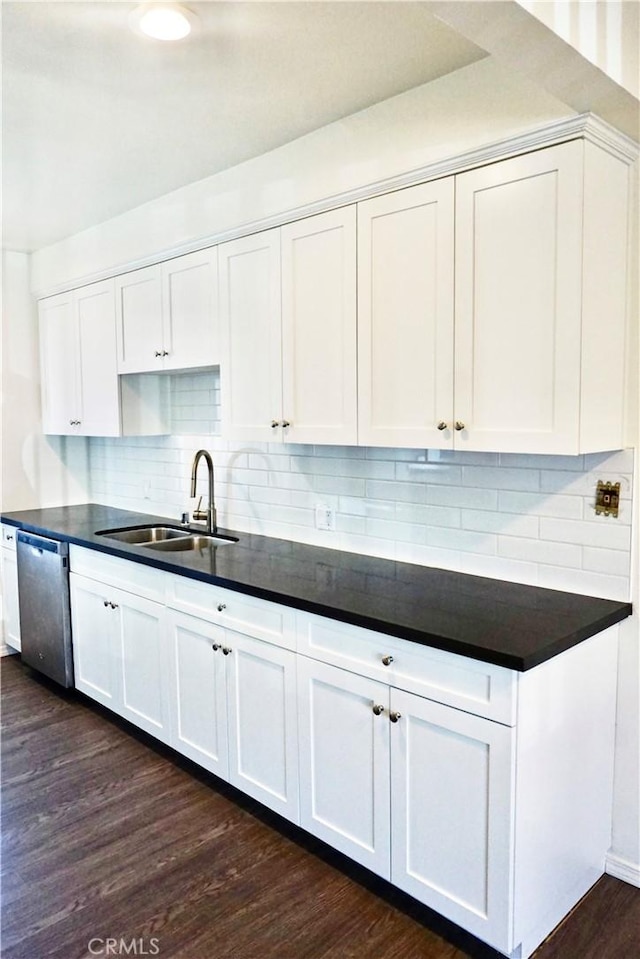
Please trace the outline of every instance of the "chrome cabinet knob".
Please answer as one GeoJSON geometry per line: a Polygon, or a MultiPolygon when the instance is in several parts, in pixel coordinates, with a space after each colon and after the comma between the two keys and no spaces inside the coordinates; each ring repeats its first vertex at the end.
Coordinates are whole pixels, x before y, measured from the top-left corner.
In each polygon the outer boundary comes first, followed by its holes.
{"type": "Polygon", "coordinates": [[[155,357],[157,358],[162,356],[163,355],[162,351],[156,350],[154,352],[155,357]]]}
{"type": "Polygon", "coordinates": [[[164,357],[169,355],[169,351],[163,350],[161,354],[164,357]]]}
{"type": "Polygon", "coordinates": [[[384,706],[379,704],[374,704],[372,708],[373,713],[377,716],[381,715],[384,711],[384,706]]]}
{"type": "Polygon", "coordinates": [[[272,420],[271,423],[271,428],[274,429],[280,426],[280,422],[275,420],[272,420]]]}
{"type": "Polygon", "coordinates": [[[220,645],[216,643],[213,643],[212,645],[212,649],[215,653],[216,652],[220,649],[220,645]]]}
{"type": "Polygon", "coordinates": [[[222,650],[222,651],[225,656],[229,655],[232,651],[232,649],[227,647],[223,647],[222,650]]]}
{"type": "Polygon", "coordinates": [[[402,715],[398,712],[393,711],[389,713],[389,718],[392,723],[396,723],[400,720],[401,716],[402,715]]]}
{"type": "Polygon", "coordinates": [[[285,420],[283,420],[282,424],[283,428],[287,428],[292,425],[291,424],[289,421],[285,420]]]}
{"type": "Polygon", "coordinates": [[[390,666],[394,659],[392,655],[387,655],[382,658],[382,664],[385,666],[390,666]]]}
{"type": "Polygon", "coordinates": [[[220,612],[224,611],[226,608],[226,604],[223,603],[219,603],[217,606],[217,611],[220,612]]]}
{"type": "Polygon", "coordinates": [[[103,602],[103,606],[106,607],[110,606],[109,605],[109,601],[108,600],[104,600],[103,602]]]}
{"type": "Polygon", "coordinates": [[[437,424],[437,428],[439,431],[443,431],[447,429],[447,424],[445,421],[441,421],[437,424]]]}
{"type": "Polygon", "coordinates": [[[455,430],[457,431],[461,431],[465,429],[465,425],[464,422],[459,421],[455,421],[455,430]]]}

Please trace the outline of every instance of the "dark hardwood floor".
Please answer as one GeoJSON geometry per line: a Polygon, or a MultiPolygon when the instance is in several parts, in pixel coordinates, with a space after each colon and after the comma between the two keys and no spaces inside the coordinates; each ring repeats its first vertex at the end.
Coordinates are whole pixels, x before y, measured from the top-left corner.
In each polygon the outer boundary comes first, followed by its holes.
{"type": "MultiPolygon", "coordinates": [[[[2,959],[86,959],[98,955],[157,955],[163,959],[487,959],[499,955],[416,905],[409,899],[258,807],[229,787],[127,729],[81,697],[65,696],[25,672],[17,657],[2,659],[2,959]]],[[[635,959],[640,953],[640,890],[605,876],[535,955],[535,959],[635,959]]]]}

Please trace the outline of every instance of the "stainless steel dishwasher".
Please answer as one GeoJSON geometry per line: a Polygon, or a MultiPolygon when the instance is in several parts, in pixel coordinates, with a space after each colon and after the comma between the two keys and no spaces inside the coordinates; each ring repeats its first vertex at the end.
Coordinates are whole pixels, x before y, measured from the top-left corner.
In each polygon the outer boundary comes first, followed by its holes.
{"type": "Polygon", "coordinates": [[[23,663],[42,673],[63,686],[70,687],[74,682],[71,637],[68,544],[42,536],[19,531],[17,535],[17,558],[19,605],[22,640],[21,656],[23,663]]]}

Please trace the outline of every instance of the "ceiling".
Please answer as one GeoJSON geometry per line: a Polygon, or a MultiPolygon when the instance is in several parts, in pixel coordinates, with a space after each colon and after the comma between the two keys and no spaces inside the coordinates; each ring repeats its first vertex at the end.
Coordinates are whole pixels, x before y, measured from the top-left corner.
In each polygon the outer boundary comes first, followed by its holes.
{"type": "Polygon", "coordinates": [[[3,197],[3,248],[31,252],[168,192],[270,150],[333,121],[470,64],[487,53],[429,13],[429,2],[189,2],[185,4],[200,20],[196,35],[175,45],[141,38],[129,29],[127,20],[136,4],[119,2],[2,1],[3,197]]]}

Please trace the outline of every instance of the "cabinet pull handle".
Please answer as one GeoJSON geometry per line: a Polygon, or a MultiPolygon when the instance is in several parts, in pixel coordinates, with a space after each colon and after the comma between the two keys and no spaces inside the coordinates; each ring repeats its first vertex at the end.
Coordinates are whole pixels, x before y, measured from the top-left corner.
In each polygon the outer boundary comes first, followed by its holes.
{"type": "Polygon", "coordinates": [[[217,611],[219,612],[223,612],[226,608],[226,604],[224,603],[219,603],[217,606],[217,611]]]}
{"type": "Polygon", "coordinates": [[[385,655],[382,659],[382,664],[385,666],[390,666],[394,659],[392,655],[385,655]]]}
{"type": "Polygon", "coordinates": [[[113,609],[114,610],[118,608],[118,604],[112,602],[110,603],[111,609],[113,609]]]}
{"type": "Polygon", "coordinates": [[[222,649],[223,653],[225,656],[229,655],[232,651],[232,649],[227,647],[223,647],[222,649]]]}
{"type": "Polygon", "coordinates": [[[157,359],[163,355],[162,351],[156,350],[155,350],[154,354],[157,359]]]}
{"type": "Polygon", "coordinates": [[[220,645],[216,643],[213,643],[212,645],[212,649],[215,653],[216,652],[220,649],[220,645]]]}
{"type": "Polygon", "coordinates": [[[283,419],[282,426],[283,428],[287,428],[292,425],[291,424],[290,421],[284,420],[283,419]]]}
{"type": "Polygon", "coordinates": [[[460,421],[456,421],[455,424],[455,430],[457,431],[461,431],[465,429],[465,425],[464,422],[460,421]]]}
{"type": "Polygon", "coordinates": [[[271,428],[274,429],[281,425],[280,424],[279,421],[273,420],[271,422],[271,428]]]}
{"type": "Polygon", "coordinates": [[[14,537],[13,535],[7,535],[6,538],[7,541],[13,541],[14,537]]]}
{"type": "Polygon", "coordinates": [[[447,429],[447,424],[445,421],[441,421],[437,424],[437,428],[439,431],[443,431],[447,429]]]}
{"type": "Polygon", "coordinates": [[[401,718],[401,714],[398,712],[393,711],[389,713],[389,718],[392,723],[397,723],[401,718]]]}
{"type": "Polygon", "coordinates": [[[169,351],[163,350],[161,354],[164,357],[169,355],[169,351]]]}
{"type": "Polygon", "coordinates": [[[103,603],[104,607],[108,607],[110,605],[108,600],[104,600],[103,603]]]}
{"type": "Polygon", "coordinates": [[[372,709],[373,713],[377,716],[381,715],[384,711],[384,706],[379,704],[375,704],[372,709]]]}

